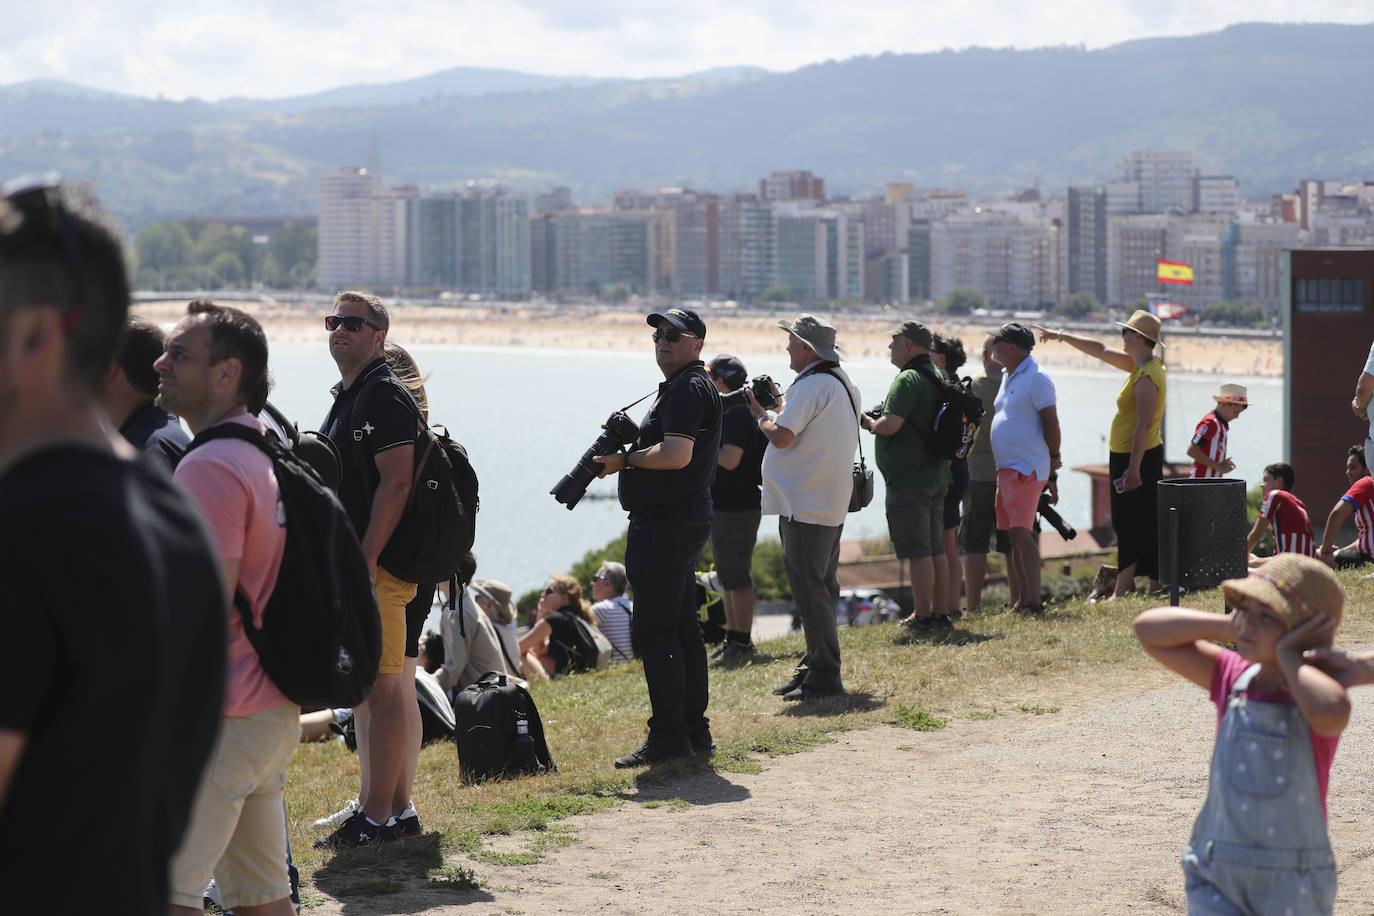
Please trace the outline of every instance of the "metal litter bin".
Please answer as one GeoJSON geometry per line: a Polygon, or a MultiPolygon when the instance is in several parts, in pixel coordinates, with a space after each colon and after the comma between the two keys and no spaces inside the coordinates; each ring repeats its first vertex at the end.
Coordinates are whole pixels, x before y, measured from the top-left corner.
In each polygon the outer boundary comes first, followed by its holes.
{"type": "Polygon", "coordinates": [[[1157,484],[1158,529],[1161,582],[1170,588],[1171,603],[1177,605],[1180,588],[1195,590],[1215,587],[1225,579],[1244,577],[1247,572],[1247,538],[1249,527],[1246,508],[1246,485],[1243,480],[1224,478],[1183,479],[1162,480],[1157,484]]]}

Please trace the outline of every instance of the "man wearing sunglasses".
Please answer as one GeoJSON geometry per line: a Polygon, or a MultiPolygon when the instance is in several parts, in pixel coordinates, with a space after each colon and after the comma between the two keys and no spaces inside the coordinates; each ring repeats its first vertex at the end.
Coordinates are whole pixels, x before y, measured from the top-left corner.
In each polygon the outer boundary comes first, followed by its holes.
{"type": "Polygon", "coordinates": [[[658,365],[665,378],[630,451],[594,459],[606,466],[603,474],[619,472],[619,499],[630,518],[624,567],[636,598],[631,632],[643,662],[652,711],[647,738],[640,748],[615,760],[618,769],[652,765],[668,759],[710,754],[713,745],[709,731],[707,657],[696,614],[695,564],[709,533],[711,518],[710,489],[721,439],[720,397],[700,358],[706,332],[705,324],[695,311],[675,308],[648,316],[658,365]]]}
{"type": "Polygon", "coordinates": [[[360,796],[332,817],[322,819],[338,828],[315,845],[338,849],[419,835],[422,827],[409,799],[414,773],[406,767],[406,748],[421,741],[421,723],[411,681],[405,684],[406,607],[416,594],[416,584],[400,581],[377,562],[401,517],[412,477],[416,419],[401,387],[388,383],[374,385],[360,410],[355,410],[361,388],[369,379],[394,375],[383,355],[389,323],[388,311],[378,297],[364,292],[342,292],[325,322],[330,352],[341,372],[341,381],[330,390],[336,399],[321,429],[339,448],[341,460],[340,498],[358,534],[372,575],[381,614],[383,644],[378,678],[367,700],[354,709],[361,774],[360,796]]]}
{"type": "Polygon", "coordinates": [[[0,189],[0,569],[6,590],[2,625],[7,654],[0,668],[0,874],[6,912],[46,912],[70,907],[71,862],[53,851],[71,847],[74,828],[91,856],[79,866],[83,878],[117,895],[120,912],[168,912],[168,861],[180,844],[202,770],[214,743],[224,682],[225,604],[215,552],[194,508],[165,473],[144,463],[112,426],[101,405],[102,388],[127,316],[129,297],[119,229],[82,190],[49,181],[0,189]]]}

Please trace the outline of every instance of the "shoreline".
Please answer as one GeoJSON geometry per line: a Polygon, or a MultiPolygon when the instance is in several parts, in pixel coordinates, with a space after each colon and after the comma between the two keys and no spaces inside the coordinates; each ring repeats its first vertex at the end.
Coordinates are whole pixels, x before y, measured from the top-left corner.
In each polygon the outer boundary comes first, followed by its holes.
{"type": "MultiPolygon", "coordinates": [[[[397,306],[391,309],[391,339],[403,345],[453,345],[521,349],[580,349],[626,351],[643,350],[649,338],[641,311],[611,307],[593,309],[484,304],[468,306],[397,306]]],[[[1206,332],[1165,337],[1164,361],[1171,371],[1193,374],[1280,378],[1283,374],[1283,339],[1242,337],[1206,332]]],[[[707,353],[729,352],[744,355],[778,351],[784,344],[774,316],[706,314],[709,331],[707,353]]],[[[322,319],[331,309],[325,303],[273,304],[254,302],[227,302],[253,315],[263,325],[271,342],[310,342],[322,339],[322,319]]],[[[837,327],[839,345],[848,359],[887,361],[887,339],[900,316],[827,316],[837,327]]],[[[961,338],[970,357],[963,374],[979,375],[978,351],[991,322],[936,319],[927,322],[932,331],[961,338]]],[[[1100,369],[1103,363],[1053,342],[1036,347],[1036,359],[1049,368],[1100,369]]],[[[136,302],[131,312],[169,325],[185,314],[185,301],[136,302]]],[[[1091,335],[1110,340],[1116,328],[1104,323],[1101,333],[1091,335]]]]}

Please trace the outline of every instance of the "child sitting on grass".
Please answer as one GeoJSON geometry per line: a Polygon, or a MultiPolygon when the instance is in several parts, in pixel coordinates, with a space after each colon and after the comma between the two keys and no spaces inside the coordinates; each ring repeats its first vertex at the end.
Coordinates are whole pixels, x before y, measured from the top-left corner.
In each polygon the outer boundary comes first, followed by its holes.
{"type": "Polygon", "coordinates": [[[1305,649],[1330,645],[1343,610],[1344,594],[1332,572],[1318,560],[1295,554],[1281,554],[1242,578],[1221,584],[1230,613],[1225,616],[1186,608],[1162,607],[1140,613],[1134,624],[1138,640],[1152,658],[1209,691],[1218,711],[1218,731],[1210,770],[1208,794],[1182,859],[1189,914],[1331,914],[1338,878],[1327,834],[1325,804],[1331,761],[1351,710],[1345,687],[1302,657],[1305,649]],[[1234,641],[1235,652],[1217,643],[1234,641]]]}

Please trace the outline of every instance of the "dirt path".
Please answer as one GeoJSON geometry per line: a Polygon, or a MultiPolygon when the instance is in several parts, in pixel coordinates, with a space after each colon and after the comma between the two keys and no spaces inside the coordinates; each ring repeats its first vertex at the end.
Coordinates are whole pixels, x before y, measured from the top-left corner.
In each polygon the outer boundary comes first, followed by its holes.
{"type": "MultiPolygon", "coordinates": [[[[1203,796],[1213,733],[1213,711],[1203,691],[1154,675],[1146,685],[1114,684],[1099,695],[1069,685],[1060,711],[1039,716],[1009,710],[988,721],[953,720],[942,731],[919,733],[887,726],[841,735],[836,743],[804,754],[767,760],[762,774],[743,775],[695,771],[661,785],[641,780],[639,800],[609,812],[571,819],[580,841],[528,867],[476,866],[498,889],[467,893],[431,891],[335,902],[312,912],[355,914],[397,913],[490,914],[600,913],[623,914],[883,912],[945,914],[1183,913],[1182,882],[1177,860],[1203,796]]],[[[1339,914],[1374,914],[1374,696],[1356,693],[1355,715],[1336,758],[1329,797],[1331,834],[1341,871],[1339,914]]]]}

